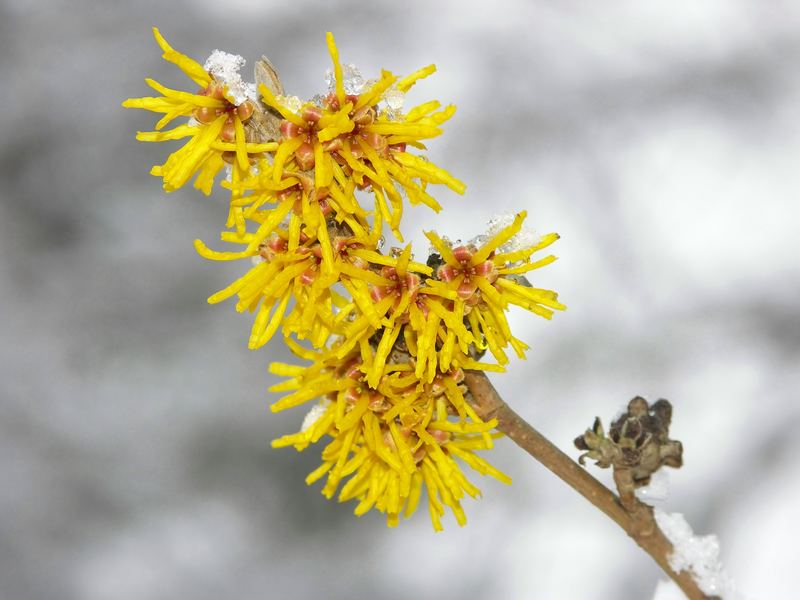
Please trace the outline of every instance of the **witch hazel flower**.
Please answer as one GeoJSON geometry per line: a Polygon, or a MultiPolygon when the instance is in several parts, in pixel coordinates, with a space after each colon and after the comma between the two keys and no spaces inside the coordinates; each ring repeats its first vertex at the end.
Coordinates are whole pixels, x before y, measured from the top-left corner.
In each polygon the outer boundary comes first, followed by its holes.
{"type": "Polygon", "coordinates": [[[153,167],[151,174],[162,178],[165,191],[172,192],[182,187],[196,174],[195,187],[209,195],[216,176],[227,163],[235,165],[239,173],[248,174],[252,162],[264,152],[273,149],[273,144],[255,143],[251,123],[258,105],[246,92],[247,87],[238,76],[241,58],[216,51],[203,66],[172,48],[157,29],[153,28],[154,38],[163,51],[163,58],[174,64],[200,88],[195,92],[187,92],[170,89],[149,78],[144,81],[162,96],[127,99],[122,105],[127,108],[139,108],[165,114],[156,124],[154,132],[137,132],[137,141],[158,142],[190,138],[180,149],[172,153],[164,164],[153,167]],[[188,118],[187,122],[172,129],[163,131],[164,126],[181,117],[188,118]]]}
{"type": "Polygon", "coordinates": [[[208,195],[222,166],[230,164],[230,176],[219,184],[229,195],[228,212],[219,239],[221,250],[195,239],[195,250],[205,259],[244,265],[229,285],[208,297],[209,304],[232,300],[236,311],[252,315],[247,346],[254,351],[280,338],[302,364],[272,363],[269,371],[286,379],[269,389],[282,395],[270,408],[275,412],[312,405],[298,431],[279,437],[272,445],[303,451],[322,442],[321,465],[305,478],[310,485],[321,481],[323,496],[353,503],[355,515],[382,512],[391,527],[426,503],[433,528],[440,531],[448,511],[459,525],[467,523],[463,499],[481,495],[469,472],[508,483],[512,480],[480,455],[495,445],[497,419],[481,417],[471,404],[465,378],[473,371],[503,371],[509,345],[522,357],[527,346],[513,335],[505,314],[512,304],[547,318],[564,307],[551,290],[519,284],[518,278],[554,261],[553,255],[536,260],[531,256],[557,240],[555,233],[529,243],[523,228],[524,212],[494,226],[480,242],[452,243],[432,232],[427,234],[437,253],[424,262],[415,259],[411,245],[382,252],[384,227],[402,242],[401,220],[406,202],[443,210],[434,193],[443,186],[463,195],[466,185],[425,156],[426,144],[442,134],[456,107],[431,100],[413,106],[406,101],[412,86],[436,72],[433,64],[402,77],[385,70],[371,80],[340,58],[332,33],[325,39],[332,65],[325,89],[308,101],[284,92],[274,68],[264,58],[256,63],[256,85],[243,80],[244,57],[215,49],[203,65],[177,52],[154,30],[165,59],[175,64],[200,88],[195,92],[175,91],[148,80],[161,97],[128,99],[123,105],[164,113],[154,132],[138,133],[140,141],[189,140],[152,173],[162,178],[165,190],[174,191],[195,177],[195,186],[208,195]],[[161,129],[178,117],[188,121],[166,132],[161,129]],[[495,362],[479,360],[488,349],[495,362]]]}

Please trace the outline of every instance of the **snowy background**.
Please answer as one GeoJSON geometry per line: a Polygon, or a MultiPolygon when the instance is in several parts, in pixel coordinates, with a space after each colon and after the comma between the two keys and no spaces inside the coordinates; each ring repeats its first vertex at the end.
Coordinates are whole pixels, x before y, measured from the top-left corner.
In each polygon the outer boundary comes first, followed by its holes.
{"type": "Polygon", "coordinates": [[[0,599],[129,600],[249,598],[424,598],[651,599],[660,571],[612,523],[506,440],[489,458],[516,479],[512,488],[481,480],[484,499],[466,504],[470,525],[434,535],[425,514],[388,531],[378,513],[356,520],[349,505],[330,503],[302,480],[318,463],[318,451],[271,450],[269,440],[298,426],[304,412],[270,415],[268,361],[286,356],[278,344],[257,353],[245,349],[250,321],[228,305],[208,306],[205,298],[241,273],[237,265],[204,263],[191,248],[194,237],[213,240],[225,215],[224,198],[206,199],[188,189],[167,197],[147,171],[167,154],[167,147],[134,143],[133,133],[153,126],[152,114],[120,109],[122,99],[146,94],[145,75],[179,88],[187,81],[162,59],[149,31],[155,23],[176,48],[202,61],[216,47],[245,55],[249,69],[263,52],[276,63],[288,92],[309,97],[320,90],[328,63],[323,32],[335,31],[343,58],[369,75],[385,67],[402,74],[435,61],[440,73],[416,86],[412,100],[442,99],[460,106],[445,135],[431,144],[431,157],[469,184],[465,198],[441,192],[442,215],[411,211],[407,232],[433,226],[450,238],[473,237],[493,213],[527,208],[538,232],[560,231],[559,261],[539,273],[538,283],[558,290],[570,309],[552,322],[515,314],[518,335],[534,345],[528,363],[516,362],[495,384],[518,411],[572,455],[571,440],[601,414],[606,422],[634,395],[669,398],[675,406],[673,436],[685,443],[685,468],[673,473],[670,511],[683,511],[697,532],[719,534],[727,568],[746,598],[793,599],[800,499],[800,303],[800,4],[787,1],[625,2],[393,2],[117,2],[0,0],[0,332],[0,599]]]}

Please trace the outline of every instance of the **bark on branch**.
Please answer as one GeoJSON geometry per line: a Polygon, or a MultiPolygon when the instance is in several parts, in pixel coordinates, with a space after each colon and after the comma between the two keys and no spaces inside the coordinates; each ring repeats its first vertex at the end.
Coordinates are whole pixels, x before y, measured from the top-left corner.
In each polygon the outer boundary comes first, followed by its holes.
{"type": "Polygon", "coordinates": [[[485,374],[478,371],[465,371],[465,382],[471,393],[471,402],[477,413],[485,420],[496,418],[498,422],[498,429],[619,525],[662,569],[677,584],[690,600],[713,600],[702,592],[689,572],[683,571],[677,573],[670,567],[668,558],[673,548],[670,542],[656,524],[652,508],[635,498],[626,498],[628,508],[624,507],[617,496],[534,428],[507,405],[499,395],[485,374]]]}

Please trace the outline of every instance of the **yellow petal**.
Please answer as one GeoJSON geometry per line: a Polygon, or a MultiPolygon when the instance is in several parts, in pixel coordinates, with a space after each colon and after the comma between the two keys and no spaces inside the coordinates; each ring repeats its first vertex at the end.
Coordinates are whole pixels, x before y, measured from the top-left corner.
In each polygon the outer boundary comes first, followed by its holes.
{"type": "Polygon", "coordinates": [[[339,57],[338,49],[336,46],[334,37],[331,32],[326,32],[326,42],[332,61],[334,69],[335,85],[335,92],[340,104],[343,105],[345,100],[345,93],[343,83],[343,72],[339,57]]]}
{"type": "Polygon", "coordinates": [[[167,42],[156,27],[153,27],[153,34],[156,40],[163,52],[162,56],[165,60],[174,64],[180,68],[185,74],[201,87],[206,87],[211,81],[211,77],[200,64],[187,56],[174,50],[167,42]]]}
{"type": "Polygon", "coordinates": [[[402,92],[406,92],[419,80],[427,77],[436,71],[436,64],[431,64],[412,73],[400,80],[397,84],[397,88],[402,92]]]}

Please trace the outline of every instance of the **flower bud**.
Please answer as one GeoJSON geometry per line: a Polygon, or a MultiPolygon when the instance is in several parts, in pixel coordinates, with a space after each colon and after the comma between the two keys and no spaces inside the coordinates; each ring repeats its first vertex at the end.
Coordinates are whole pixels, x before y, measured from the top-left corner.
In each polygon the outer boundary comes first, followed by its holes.
{"type": "Polygon", "coordinates": [[[254,110],[254,104],[250,100],[246,100],[246,101],[239,105],[236,109],[237,114],[241,121],[245,122],[250,119],[253,114],[254,110]]]}
{"type": "Polygon", "coordinates": [[[311,144],[307,142],[303,142],[299,148],[295,151],[294,155],[298,165],[303,170],[309,170],[313,168],[315,164],[315,160],[313,148],[311,144]]]}

